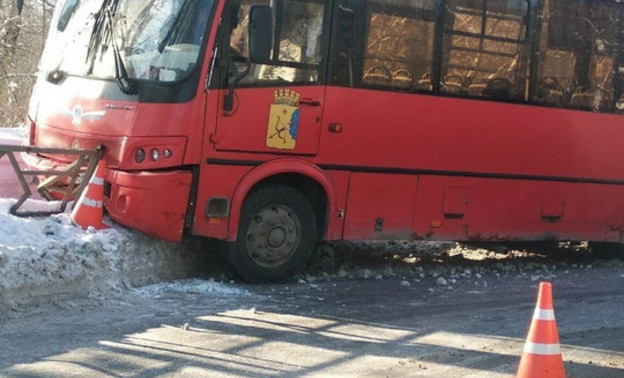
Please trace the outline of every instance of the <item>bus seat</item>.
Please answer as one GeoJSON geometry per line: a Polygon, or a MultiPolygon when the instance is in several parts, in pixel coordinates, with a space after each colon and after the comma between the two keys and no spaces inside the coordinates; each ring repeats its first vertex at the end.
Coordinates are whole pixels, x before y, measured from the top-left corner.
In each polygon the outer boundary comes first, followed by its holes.
{"type": "Polygon", "coordinates": [[[363,77],[363,81],[367,83],[374,84],[381,84],[388,85],[390,82],[392,77],[389,69],[385,67],[380,65],[376,65],[369,68],[365,73],[363,77]]]}
{"type": "Polygon", "coordinates": [[[449,75],[444,77],[441,88],[443,92],[456,94],[461,93],[462,89],[462,78],[458,75],[449,75]]]}
{"type": "Polygon", "coordinates": [[[612,111],[614,95],[612,90],[609,90],[601,88],[597,88],[595,92],[594,110],[603,111],[612,111]]]}
{"type": "Polygon", "coordinates": [[[485,89],[488,83],[488,79],[483,77],[479,77],[474,79],[468,87],[467,91],[470,96],[482,96],[483,92],[485,89]]]}
{"type": "Polygon", "coordinates": [[[511,96],[510,95],[511,83],[508,79],[504,78],[495,78],[490,80],[489,80],[486,86],[483,91],[483,96],[494,99],[505,100],[509,100],[511,96]]]}
{"type": "Polygon", "coordinates": [[[398,69],[393,72],[392,77],[393,86],[404,88],[411,88],[413,81],[413,76],[411,72],[405,69],[398,69]]]}
{"type": "MultiPolygon", "coordinates": [[[[613,91],[601,88],[597,88],[590,85],[585,85],[576,89],[571,98],[570,105],[574,108],[585,110],[600,111],[613,110],[613,91]]],[[[615,104],[618,106],[619,102],[615,104]]]]}
{"type": "Polygon", "coordinates": [[[426,72],[418,81],[417,84],[417,89],[421,91],[427,91],[431,92],[433,89],[433,85],[432,76],[430,72],[426,72]]]}
{"type": "Polygon", "coordinates": [[[551,76],[547,76],[542,80],[542,84],[540,85],[538,95],[540,99],[541,103],[549,105],[558,106],[563,106],[565,97],[563,87],[556,78],[551,76]]]}
{"type": "Polygon", "coordinates": [[[587,85],[577,88],[571,97],[570,104],[572,107],[584,110],[594,110],[594,102],[595,94],[593,88],[587,85]]]}
{"type": "Polygon", "coordinates": [[[621,112],[623,112],[624,110],[624,94],[622,94],[619,98],[616,103],[616,111],[621,112]]]}

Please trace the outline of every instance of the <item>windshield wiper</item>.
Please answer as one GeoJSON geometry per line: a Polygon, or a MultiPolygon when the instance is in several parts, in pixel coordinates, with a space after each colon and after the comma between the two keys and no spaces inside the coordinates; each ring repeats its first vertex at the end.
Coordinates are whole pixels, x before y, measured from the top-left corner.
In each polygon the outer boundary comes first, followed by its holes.
{"type": "Polygon", "coordinates": [[[87,58],[90,63],[89,73],[92,72],[94,63],[97,55],[97,48],[101,46],[101,55],[106,51],[105,42],[110,40],[112,44],[115,68],[115,79],[121,91],[126,94],[137,94],[136,83],[128,76],[128,72],[117,42],[114,31],[113,20],[113,16],[116,12],[119,0],[104,0],[104,1],[97,15],[89,45],[87,58]]]}
{"type": "Polygon", "coordinates": [[[109,31],[112,44],[115,63],[115,78],[122,92],[126,94],[137,94],[136,82],[129,78],[127,68],[122,56],[114,33],[113,24],[111,11],[107,9],[106,12],[106,17],[108,21],[109,31]]]}
{"type": "Polygon", "coordinates": [[[94,16],[95,19],[91,36],[89,42],[87,51],[86,62],[89,66],[87,70],[87,74],[92,73],[94,64],[97,54],[97,48],[101,47],[103,39],[104,29],[104,22],[106,17],[105,10],[108,6],[110,1],[108,0],[104,0],[99,10],[94,16]]]}
{"type": "Polygon", "coordinates": [[[180,30],[186,25],[188,28],[188,20],[192,18],[192,15],[200,11],[200,6],[199,1],[187,1],[182,4],[178,13],[167,33],[164,37],[160,42],[158,46],[158,52],[162,54],[165,48],[171,41],[174,36],[179,37],[180,30]]]}

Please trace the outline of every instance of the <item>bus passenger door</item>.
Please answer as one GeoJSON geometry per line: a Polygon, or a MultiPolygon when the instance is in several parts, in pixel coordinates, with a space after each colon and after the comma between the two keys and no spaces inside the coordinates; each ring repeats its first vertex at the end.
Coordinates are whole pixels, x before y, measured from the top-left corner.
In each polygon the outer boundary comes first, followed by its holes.
{"type": "Polygon", "coordinates": [[[273,33],[272,45],[268,60],[249,65],[249,46],[248,26],[251,6],[268,5],[265,0],[243,0],[232,8],[225,30],[229,30],[229,38],[225,38],[222,47],[222,60],[226,61],[229,88],[224,88],[217,120],[216,131],[212,139],[216,149],[223,151],[275,152],[290,154],[317,155],[325,89],[320,83],[322,50],[325,43],[325,16],[327,9],[323,1],[280,0],[271,2],[271,13],[274,21],[273,33]]]}

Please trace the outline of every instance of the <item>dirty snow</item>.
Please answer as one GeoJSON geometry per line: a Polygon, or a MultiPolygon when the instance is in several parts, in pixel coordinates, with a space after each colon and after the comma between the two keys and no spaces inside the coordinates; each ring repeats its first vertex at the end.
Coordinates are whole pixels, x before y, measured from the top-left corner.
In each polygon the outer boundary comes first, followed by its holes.
{"type": "MultiPolygon", "coordinates": [[[[207,266],[209,254],[203,253],[201,243],[196,240],[182,244],[176,244],[150,238],[117,225],[111,229],[96,231],[92,228],[84,230],[73,225],[67,212],[47,217],[17,217],[9,214],[9,209],[16,199],[1,198],[0,203],[0,310],[4,307],[14,308],[21,303],[37,302],[47,298],[61,298],[65,295],[96,295],[122,293],[133,287],[157,283],[167,280],[197,275],[207,266]]],[[[198,290],[230,293],[226,286],[215,282],[195,285],[198,290]]],[[[26,208],[46,206],[39,201],[28,201],[26,208]]],[[[147,289],[146,294],[152,293],[147,289]]]]}
{"type": "Polygon", "coordinates": [[[115,230],[106,230],[96,233],[91,230],[85,232],[72,225],[67,213],[44,218],[23,218],[10,215],[9,208],[15,201],[10,199],[0,199],[0,227],[3,231],[0,235],[0,265],[2,273],[0,277],[0,288],[14,288],[32,285],[41,286],[53,284],[59,281],[75,280],[76,278],[88,275],[89,271],[106,266],[106,271],[114,271],[118,261],[119,241],[115,230]]]}
{"type": "Polygon", "coordinates": [[[156,298],[171,294],[212,294],[216,296],[227,295],[248,295],[247,291],[232,285],[229,286],[217,281],[213,278],[205,280],[197,279],[186,279],[150,285],[138,288],[132,290],[132,292],[145,297],[156,298]]]}

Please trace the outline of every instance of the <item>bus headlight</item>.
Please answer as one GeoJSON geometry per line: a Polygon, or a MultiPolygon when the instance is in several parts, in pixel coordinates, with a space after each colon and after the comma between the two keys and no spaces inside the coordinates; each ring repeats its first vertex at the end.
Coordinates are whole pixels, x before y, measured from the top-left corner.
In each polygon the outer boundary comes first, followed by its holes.
{"type": "Polygon", "coordinates": [[[168,136],[159,138],[146,137],[128,138],[120,144],[120,158],[118,170],[147,170],[179,167],[183,165],[184,152],[186,147],[186,137],[174,137],[168,136]]]}
{"type": "Polygon", "coordinates": [[[136,151],[135,158],[135,159],[137,163],[141,163],[145,160],[146,154],[144,149],[140,148],[136,151]]]}

